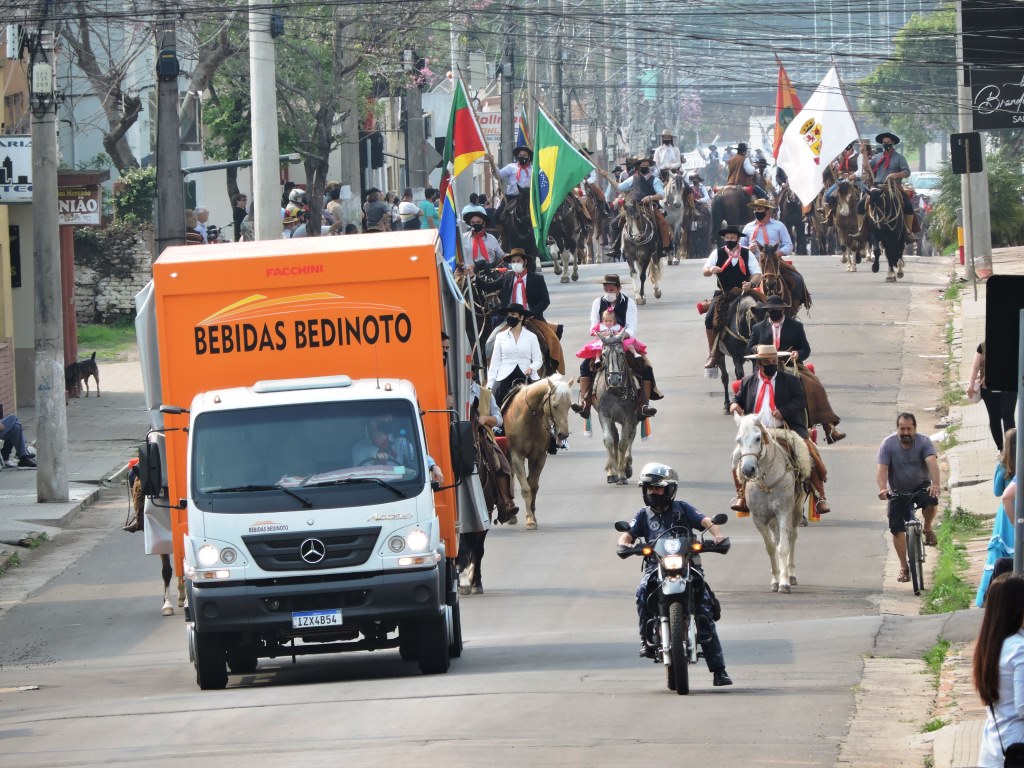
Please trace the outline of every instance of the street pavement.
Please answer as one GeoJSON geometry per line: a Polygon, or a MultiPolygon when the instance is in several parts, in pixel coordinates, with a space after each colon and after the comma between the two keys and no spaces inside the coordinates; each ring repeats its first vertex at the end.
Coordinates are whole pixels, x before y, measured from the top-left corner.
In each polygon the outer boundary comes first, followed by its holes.
{"type": "MultiPolygon", "coordinates": [[[[832,514],[802,530],[797,549],[799,584],[792,595],[772,595],[764,547],[750,520],[730,519],[731,553],[704,557],[709,580],[723,602],[721,634],[733,688],[714,689],[702,662],[692,669],[693,695],[684,699],[667,692],[660,668],[637,659],[634,596],[638,564],[614,558],[614,519],[628,519],[642,504],[637,487],[609,488],[603,481],[604,450],[598,437],[586,439],[577,419],[568,452],[550,460],[540,485],[537,533],[506,526],[490,533],[484,568],[485,594],[464,599],[465,652],[446,676],[422,677],[391,652],[269,661],[222,692],[198,692],[188,661],[181,616],[160,617],[159,562],[142,554],[142,538],[119,531],[128,503],[110,492],[75,516],[75,505],[35,505],[33,472],[0,471],[0,493],[21,503],[0,506],[3,531],[65,531],[0,581],[0,662],[5,673],[0,718],[6,753],[20,765],[97,765],[112,762],[168,765],[214,758],[223,765],[242,765],[264,756],[283,763],[388,765],[411,756],[423,764],[635,765],[661,759],[725,766],[798,765],[920,765],[929,744],[911,738],[930,717],[931,691],[919,657],[952,622],[911,618],[918,603],[906,585],[896,585],[882,505],[874,495],[874,452],[900,410],[915,409],[926,432],[942,371],[947,304],[937,301],[950,272],[947,260],[908,259],[907,279],[894,286],[866,270],[848,275],[833,257],[797,258],[815,299],[806,323],[814,361],[850,437],[822,451],[829,465],[832,514]],[[897,718],[871,700],[863,685],[898,682],[897,718]],[[890,740],[871,760],[864,751],[872,715],[890,740]],[[892,669],[870,663],[887,655],[892,669]]],[[[636,445],[634,467],[655,459],[676,465],[683,479],[680,495],[710,514],[725,510],[733,492],[727,466],[736,426],[722,414],[722,385],[702,377],[703,328],[693,306],[712,292],[696,261],[666,269],[665,297],[640,308],[639,337],[649,345],[663,393],[651,440],[636,445]]],[[[121,469],[146,431],[137,370],[123,363],[102,366],[103,398],[72,401],[69,410],[71,478],[89,493],[121,469]]],[[[552,298],[551,320],[566,323],[566,348],[573,351],[586,340],[588,310],[606,270],[625,274],[624,264],[582,268],[581,284],[562,286],[546,271],[552,298]]],[[[20,414],[32,436],[31,413],[20,414]]]]}

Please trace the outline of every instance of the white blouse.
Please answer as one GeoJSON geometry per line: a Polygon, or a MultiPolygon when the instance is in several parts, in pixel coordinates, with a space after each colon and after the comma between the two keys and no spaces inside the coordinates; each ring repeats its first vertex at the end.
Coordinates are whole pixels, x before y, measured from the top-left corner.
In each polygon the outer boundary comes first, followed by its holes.
{"type": "Polygon", "coordinates": [[[994,722],[990,712],[983,731],[978,763],[981,768],[1002,768],[1004,761],[1000,738],[1003,746],[1024,741],[1024,629],[1004,640],[999,657],[999,699],[994,705],[996,718],[994,722]]]}
{"type": "Polygon", "coordinates": [[[543,359],[538,340],[535,334],[523,327],[517,341],[511,330],[505,330],[496,335],[488,373],[488,381],[493,385],[503,380],[518,367],[524,372],[531,368],[530,380],[539,380],[539,371],[543,364],[543,359]]]}

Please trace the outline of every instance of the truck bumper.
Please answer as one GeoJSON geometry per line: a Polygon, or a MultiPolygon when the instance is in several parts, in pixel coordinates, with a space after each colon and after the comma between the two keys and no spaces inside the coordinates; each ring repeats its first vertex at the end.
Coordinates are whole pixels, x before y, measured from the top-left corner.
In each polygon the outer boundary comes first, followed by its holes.
{"type": "Polygon", "coordinates": [[[436,617],[445,603],[445,570],[443,561],[432,568],[371,573],[363,577],[346,574],[333,578],[326,574],[313,583],[307,583],[305,579],[269,579],[241,584],[214,585],[189,582],[189,616],[201,632],[268,632],[288,634],[311,634],[292,630],[292,612],[338,609],[342,611],[342,627],[353,630],[372,622],[389,622],[436,617]]]}

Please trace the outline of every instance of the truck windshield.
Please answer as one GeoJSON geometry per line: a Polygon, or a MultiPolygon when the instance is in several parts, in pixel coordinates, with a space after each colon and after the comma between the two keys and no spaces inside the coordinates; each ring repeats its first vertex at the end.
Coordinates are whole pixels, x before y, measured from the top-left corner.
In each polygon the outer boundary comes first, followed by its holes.
{"type": "Polygon", "coordinates": [[[263,509],[302,508],[307,500],[316,506],[343,506],[383,502],[417,494],[425,482],[424,458],[420,446],[418,418],[409,402],[397,400],[393,401],[315,403],[208,412],[197,417],[192,428],[192,495],[201,508],[215,502],[220,511],[259,511],[263,509]],[[253,496],[268,499],[253,510],[253,496]]]}

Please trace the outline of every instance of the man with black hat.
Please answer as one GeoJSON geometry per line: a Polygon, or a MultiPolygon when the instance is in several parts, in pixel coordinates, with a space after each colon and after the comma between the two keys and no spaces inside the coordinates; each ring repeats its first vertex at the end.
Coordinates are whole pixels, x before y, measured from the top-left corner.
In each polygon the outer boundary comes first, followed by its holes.
{"type": "Polygon", "coordinates": [[[656,168],[660,171],[667,170],[673,173],[677,172],[680,168],[682,163],[681,153],[678,147],[674,146],[674,136],[668,129],[664,129],[661,135],[661,145],[655,149],[653,158],[656,168]]]}
{"type": "MultiPolygon", "coordinates": [[[[743,379],[738,392],[732,399],[730,412],[740,416],[750,413],[758,414],[758,421],[768,428],[788,428],[804,440],[810,454],[811,460],[809,483],[816,498],[816,511],[820,514],[827,514],[831,510],[825,497],[824,484],[827,478],[827,471],[814,443],[810,441],[806,421],[806,411],[807,401],[803,385],[799,377],[780,370],[778,352],[774,346],[769,344],[756,347],[755,354],[745,356],[756,363],[758,369],[743,379]]],[[[750,514],[745,499],[745,481],[741,483],[734,465],[733,475],[737,496],[732,500],[731,508],[742,516],[750,514]]]]}
{"type": "Polygon", "coordinates": [[[512,248],[505,258],[510,270],[503,275],[493,278],[479,278],[479,284],[484,291],[498,290],[501,301],[505,304],[518,304],[528,309],[532,317],[544,321],[544,313],[550,305],[550,296],[543,276],[528,268],[530,258],[522,248],[512,248]]]}
{"type": "Polygon", "coordinates": [[[708,187],[704,185],[704,180],[698,172],[694,171],[689,175],[689,179],[693,193],[694,200],[695,204],[701,205],[710,212],[711,196],[708,187]]]}
{"type": "Polygon", "coordinates": [[[754,188],[759,188],[769,191],[774,198],[775,192],[767,173],[768,161],[764,156],[760,156],[754,161],[755,171],[753,182],[754,188]]]}
{"type": "MultiPolygon", "coordinates": [[[[590,316],[590,329],[600,324],[604,312],[610,310],[615,316],[617,325],[621,326],[626,338],[636,338],[638,313],[636,303],[621,292],[621,278],[616,274],[606,274],[601,282],[605,294],[593,301],[590,316]]],[[[589,418],[593,399],[592,394],[593,372],[590,359],[584,359],[580,368],[580,401],[570,407],[585,419],[589,418]]],[[[660,394],[655,391],[653,371],[648,360],[644,357],[644,365],[640,375],[642,386],[640,393],[641,417],[646,418],[656,414],[657,410],[649,405],[651,399],[660,399],[660,394]]]]}
{"type": "MultiPolygon", "coordinates": [[[[630,192],[637,201],[643,204],[649,204],[659,231],[662,253],[668,252],[671,247],[672,236],[671,229],[659,204],[664,198],[664,185],[655,171],[655,164],[647,158],[638,158],[635,173],[617,186],[620,194],[630,192]]],[[[615,234],[615,242],[613,252],[616,261],[621,257],[621,235],[625,220],[625,214],[621,212],[612,225],[612,229],[615,234]]]]}
{"type": "MultiPolygon", "coordinates": [[[[876,135],[876,142],[882,146],[882,151],[874,155],[868,161],[874,180],[873,191],[888,180],[892,180],[900,187],[903,194],[903,210],[906,229],[908,236],[912,235],[915,219],[911,197],[902,188],[902,180],[909,177],[910,173],[909,165],[903,155],[893,147],[900,143],[900,138],[893,133],[887,131],[876,135]]],[[[862,146],[862,154],[867,160],[868,147],[865,142],[862,146]]]]}
{"type": "Polygon", "coordinates": [[[524,145],[515,148],[513,154],[515,161],[508,164],[499,170],[498,174],[500,182],[505,184],[505,197],[501,202],[496,213],[497,221],[502,221],[505,208],[512,203],[521,194],[529,195],[531,186],[532,160],[535,152],[529,147],[524,145]]]}
{"type": "Polygon", "coordinates": [[[498,241],[493,235],[485,231],[486,227],[490,225],[491,220],[484,208],[478,205],[464,207],[462,214],[463,221],[470,226],[470,231],[463,234],[463,255],[470,259],[475,269],[486,271],[497,266],[503,258],[504,254],[498,241]]]}
{"type": "Polygon", "coordinates": [[[804,363],[812,352],[802,322],[794,317],[786,317],[785,311],[789,304],[779,295],[768,296],[764,306],[767,311],[767,317],[753,326],[746,353],[753,354],[758,346],[772,345],[781,353],[790,353],[790,360],[783,359],[783,366],[792,366],[791,370],[799,376],[804,385],[811,425],[821,423],[825,432],[826,441],[831,445],[847,436],[837,426],[841,419],[833,411],[823,385],[816,375],[804,363]]]}
{"type": "Polygon", "coordinates": [[[755,178],[756,169],[746,155],[748,148],[746,144],[742,142],[736,146],[736,154],[730,158],[726,165],[727,178],[726,185],[742,187],[750,194],[757,198],[767,198],[767,193],[763,188],[755,184],[755,178]]]}
{"type": "Polygon", "coordinates": [[[711,253],[703,267],[703,276],[708,277],[715,276],[718,286],[706,308],[705,323],[709,353],[704,365],[705,369],[717,367],[717,337],[719,329],[714,329],[713,320],[715,313],[714,308],[723,293],[727,295],[735,290],[745,293],[760,284],[762,274],[756,255],[746,248],[740,245],[742,231],[737,225],[729,225],[718,233],[724,240],[724,245],[711,253]]]}
{"type": "Polygon", "coordinates": [[[524,327],[522,321],[531,314],[520,303],[510,303],[500,310],[504,314],[508,328],[495,336],[492,354],[488,369],[488,380],[492,388],[496,402],[503,406],[513,386],[518,383],[538,380],[543,363],[543,358],[538,339],[534,333],[524,327]]]}

